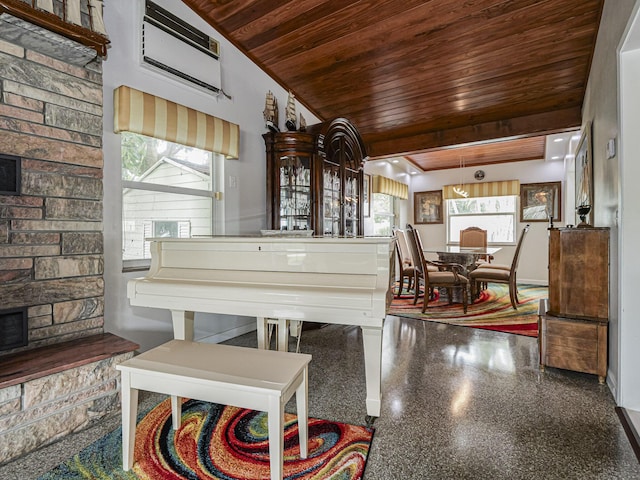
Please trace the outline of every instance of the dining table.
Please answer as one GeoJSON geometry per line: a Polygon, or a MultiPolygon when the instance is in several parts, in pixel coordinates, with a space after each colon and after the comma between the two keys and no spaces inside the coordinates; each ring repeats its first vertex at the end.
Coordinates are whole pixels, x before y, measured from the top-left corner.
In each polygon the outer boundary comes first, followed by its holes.
{"type": "Polygon", "coordinates": [[[462,247],[455,245],[446,245],[444,246],[426,247],[422,248],[425,253],[434,254],[438,254],[438,260],[442,262],[460,264],[464,269],[463,275],[467,276],[469,272],[476,268],[476,262],[481,259],[491,256],[501,250],[501,247],[462,247]]]}

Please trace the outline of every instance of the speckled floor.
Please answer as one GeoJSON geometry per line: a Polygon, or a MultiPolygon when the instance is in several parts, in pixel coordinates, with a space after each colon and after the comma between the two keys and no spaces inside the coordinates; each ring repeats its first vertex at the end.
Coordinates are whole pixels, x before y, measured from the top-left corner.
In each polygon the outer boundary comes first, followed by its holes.
{"type": "MultiPolygon", "coordinates": [[[[539,373],[536,339],[520,336],[389,316],[384,333],[382,415],[373,423],[376,430],[365,475],[366,480],[419,479],[640,479],[640,467],[614,410],[615,405],[608,387],[599,384],[595,376],[553,369],[539,373]]],[[[303,332],[302,351],[313,355],[310,371],[309,406],[311,416],[358,424],[364,424],[365,412],[364,371],[360,330],[354,327],[330,326],[303,332]]],[[[0,468],[0,480],[25,480],[35,478],[119,424],[119,416],[103,421],[98,425],[0,468]]],[[[246,334],[227,343],[256,347],[255,334],[246,334]]],[[[151,406],[158,398],[146,394],[141,401],[151,406]]],[[[295,411],[293,400],[286,410],[295,411]]]]}

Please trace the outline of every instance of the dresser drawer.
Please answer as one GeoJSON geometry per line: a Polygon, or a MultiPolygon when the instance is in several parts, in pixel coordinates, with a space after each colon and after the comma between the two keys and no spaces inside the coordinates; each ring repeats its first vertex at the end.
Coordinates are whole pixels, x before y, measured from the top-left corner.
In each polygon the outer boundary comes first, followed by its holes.
{"type": "Polygon", "coordinates": [[[602,381],[606,373],[607,324],[602,322],[587,321],[548,315],[542,315],[539,335],[540,349],[540,365],[600,375],[602,381]]]}

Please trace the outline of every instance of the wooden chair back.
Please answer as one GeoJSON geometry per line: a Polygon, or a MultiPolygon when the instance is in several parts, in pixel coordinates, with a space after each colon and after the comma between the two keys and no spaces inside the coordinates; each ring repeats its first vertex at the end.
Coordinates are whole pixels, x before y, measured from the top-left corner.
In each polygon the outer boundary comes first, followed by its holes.
{"type": "Polygon", "coordinates": [[[478,247],[487,248],[487,231],[478,227],[469,227],[460,231],[460,238],[459,242],[461,247],[478,247]]]}
{"type": "MultiPolygon", "coordinates": [[[[439,268],[432,267],[435,271],[432,279],[429,270],[429,265],[435,263],[427,261],[424,255],[422,241],[418,231],[413,228],[410,224],[407,224],[407,238],[410,249],[415,258],[420,260],[414,265],[416,282],[416,289],[420,286],[419,279],[422,278],[424,286],[424,296],[422,312],[426,311],[428,302],[434,287],[443,287],[447,288],[448,296],[450,303],[452,302],[452,288],[462,288],[462,301],[464,313],[467,313],[467,279],[463,276],[458,274],[458,268],[462,268],[460,265],[441,262],[437,262],[439,268]]],[[[417,300],[417,295],[414,298],[414,305],[417,300]]]]}
{"type": "Polygon", "coordinates": [[[424,256],[421,248],[420,241],[418,236],[418,232],[409,224],[407,224],[406,233],[406,238],[410,253],[414,261],[414,268],[416,271],[418,276],[424,278],[425,267],[424,256]]]}
{"type": "Polygon", "coordinates": [[[529,230],[530,226],[528,223],[523,229],[520,235],[517,245],[516,250],[513,257],[511,266],[510,271],[510,277],[515,284],[516,274],[519,262],[521,249],[524,239],[529,230]]]}
{"type": "Polygon", "coordinates": [[[399,248],[399,252],[402,263],[412,267],[415,263],[407,243],[406,234],[402,229],[395,229],[396,242],[399,248]]]}

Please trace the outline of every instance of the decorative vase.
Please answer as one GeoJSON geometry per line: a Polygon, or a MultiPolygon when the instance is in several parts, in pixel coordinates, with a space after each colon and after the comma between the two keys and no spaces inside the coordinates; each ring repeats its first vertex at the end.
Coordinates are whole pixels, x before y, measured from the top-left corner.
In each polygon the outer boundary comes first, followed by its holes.
{"type": "Polygon", "coordinates": [[[577,227],[589,227],[590,225],[586,223],[586,218],[589,213],[591,209],[591,205],[581,205],[575,208],[580,218],[581,222],[577,227]]]}

